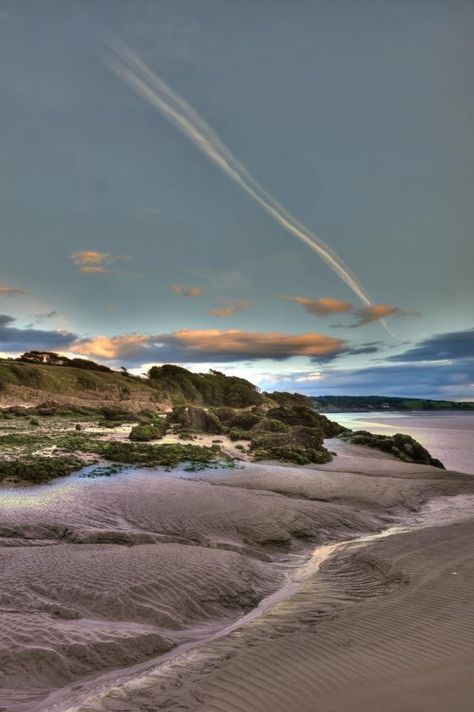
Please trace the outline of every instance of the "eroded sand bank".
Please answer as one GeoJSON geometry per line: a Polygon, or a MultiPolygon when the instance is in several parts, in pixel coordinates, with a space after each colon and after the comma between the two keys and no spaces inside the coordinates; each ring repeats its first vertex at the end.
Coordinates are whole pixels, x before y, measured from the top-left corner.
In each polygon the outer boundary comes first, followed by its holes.
{"type": "Polygon", "coordinates": [[[0,672],[2,709],[10,712],[96,710],[141,712],[160,709],[219,712],[240,712],[374,710],[470,710],[474,687],[468,670],[473,657],[474,516],[472,509],[474,478],[400,462],[364,448],[328,443],[340,451],[334,462],[316,469],[246,464],[242,469],[195,474],[144,471],[93,480],[70,478],[47,487],[0,492],[0,672]],[[399,525],[405,528],[389,537],[360,542],[343,543],[399,525]]]}

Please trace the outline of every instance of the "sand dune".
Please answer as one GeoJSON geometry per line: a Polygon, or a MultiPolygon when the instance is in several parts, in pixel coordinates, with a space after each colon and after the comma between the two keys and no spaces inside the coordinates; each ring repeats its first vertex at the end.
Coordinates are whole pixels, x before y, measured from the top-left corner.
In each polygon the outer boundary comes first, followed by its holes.
{"type": "Polygon", "coordinates": [[[466,710],[472,687],[467,671],[473,653],[471,593],[474,577],[472,545],[474,478],[404,463],[346,444],[334,462],[316,469],[246,464],[242,469],[203,472],[196,474],[138,471],[92,480],[71,477],[51,486],[0,492],[0,661],[1,709],[11,712],[198,710],[209,712],[248,712],[372,710],[466,710]],[[393,536],[378,539],[375,533],[392,526],[393,536]],[[368,541],[345,543],[368,534],[368,541]]]}

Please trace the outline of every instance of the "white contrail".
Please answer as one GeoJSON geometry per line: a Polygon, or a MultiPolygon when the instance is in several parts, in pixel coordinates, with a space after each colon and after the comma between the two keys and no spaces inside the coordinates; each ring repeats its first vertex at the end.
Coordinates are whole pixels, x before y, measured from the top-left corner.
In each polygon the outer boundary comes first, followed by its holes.
{"type": "MultiPolygon", "coordinates": [[[[216,165],[238,185],[278,223],[322,258],[367,307],[374,304],[356,278],[334,251],[295,218],[265,190],[248,172],[243,164],[239,162],[213,130],[185,100],[177,94],[152,70],[138,57],[125,47],[115,45],[114,54],[107,60],[107,64],[116,74],[165,117],[190,140],[216,165]]],[[[384,321],[380,321],[389,334],[394,336],[384,321]]]]}

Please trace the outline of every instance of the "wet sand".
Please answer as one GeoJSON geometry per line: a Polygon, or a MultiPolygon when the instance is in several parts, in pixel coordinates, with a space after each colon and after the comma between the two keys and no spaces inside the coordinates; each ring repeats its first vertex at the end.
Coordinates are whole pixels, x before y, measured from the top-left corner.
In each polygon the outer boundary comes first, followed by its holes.
{"type": "Polygon", "coordinates": [[[474,653],[474,547],[474,477],[399,462],[376,451],[328,441],[340,453],[331,464],[309,468],[245,464],[239,469],[195,473],[140,471],[91,480],[72,477],[52,485],[0,492],[0,709],[11,712],[196,710],[210,712],[417,711],[471,710],[474,687],[470,670],[474,653]]]}

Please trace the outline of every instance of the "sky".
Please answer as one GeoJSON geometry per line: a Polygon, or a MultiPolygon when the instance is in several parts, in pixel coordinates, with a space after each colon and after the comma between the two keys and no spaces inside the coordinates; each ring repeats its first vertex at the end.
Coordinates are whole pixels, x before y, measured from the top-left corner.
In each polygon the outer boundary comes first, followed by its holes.
{"type": "Polygon", "coordinates": [[[474,264],[474,148],[473,131],[474,2],[470,0],[250,0],[41,0],[0,0],[0,222],[0,354],[7,357],[32,349],[59,351],[143,373],[152,365],[173,361],[198,372],[212,368],[248,378],[267,390],[288,390],[311,394],[384,394],[474,400],[473,268],[474,264]]]}

